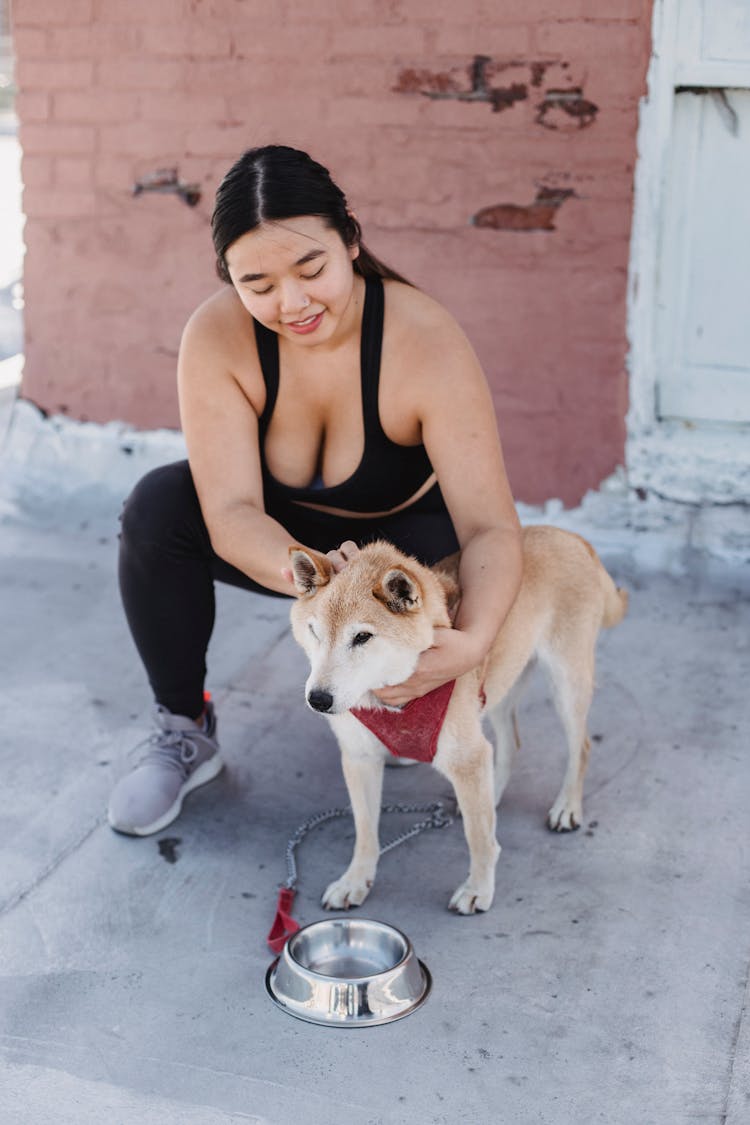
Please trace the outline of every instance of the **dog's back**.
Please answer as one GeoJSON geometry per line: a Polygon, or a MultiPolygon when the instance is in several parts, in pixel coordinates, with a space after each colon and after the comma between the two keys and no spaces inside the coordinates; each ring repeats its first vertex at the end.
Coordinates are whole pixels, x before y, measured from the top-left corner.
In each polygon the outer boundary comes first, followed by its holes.
{"type": "Polygon", "coordinates": [[[546,525],[525,527],[522,532],[523,554],[523,576],[518,595],[490,651],[485,671],[486,691],[490,707],[508,694],[533,656],[554,660],[555,652],[564,651],[567,659],[588,665],[593,658],[593,648],[600,628],[615,626],[625,614],[628,602],[627,592],[617,588],[592,546],[579,535],[546,525]]]}

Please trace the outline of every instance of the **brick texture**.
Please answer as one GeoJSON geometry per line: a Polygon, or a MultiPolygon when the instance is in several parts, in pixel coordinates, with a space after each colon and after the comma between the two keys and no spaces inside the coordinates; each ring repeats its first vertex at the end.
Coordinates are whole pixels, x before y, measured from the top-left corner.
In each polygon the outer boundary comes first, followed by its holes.
{"type": "Polygon", "coordinates": [[[370,248],[447,305],[467,330],[490,380],[513,487],[518,498],[535,503],[556,495],[572,505],[623,461],[627,391],[625,305],[638,101],[644,93],[652,0],[526,0],[521,4],[468,0],[324,0],[312,7],[302,0],[57,0],[25,0],[12,6],[18,72],[27,252],[25,265],[27,357],[23,394],[47,410],[95,421],[122,419],[143,427],[176,425],[175,360],[181,329],[189,314],[216,287],[209,221],[216,184],[231,162],[248,146],[281,141],[305,148],[330,168],[357,210],[370,248]],[[472,225],[472,216],[493,207],[520,227],[543,186],[571,192],[554,212],[552,229],[488,229],[472,225]],[[176,167],[181,181],[198,185],[202,198],[193,209],[173,194],[132,194],[136,181],[164,167],[176,167]],[[559,94],[576,90],[597,109],[578,118],[559,94]]]}

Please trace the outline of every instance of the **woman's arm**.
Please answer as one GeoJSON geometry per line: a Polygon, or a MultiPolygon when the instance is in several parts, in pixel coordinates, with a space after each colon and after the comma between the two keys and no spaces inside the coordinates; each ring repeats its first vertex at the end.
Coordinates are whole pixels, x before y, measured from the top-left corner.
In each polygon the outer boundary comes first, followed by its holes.
{"type": "Polygon", "coordinates": [[[461,547],[459,580],[463,596],[453,629],[439,629],[435,646],[422,655],[415,673],[404,683],[377,692],[381,701],[399,706],[482,663],[514,601],[520,584],[522,564],[520,527],[505,469],[491,395],[476,356],[458,325],[440,308],[434,326],[411,359],[418,374],[413,383],[424,443],[434,468],[461,547]]]}
{"type": "Polygon", "coordinates": [[[181,419],[188,449],[191,471],[213,548],[219,556],[267,588],[284,593],[293,592],[281,572],[288,564],[289,533],[264,511],[257,417],[262,410],[264,386],[255,350],[252,328],[244,311],[235,309],[228,290],[222,292],[199,308],[184,329],[178,364],[178,383],[181,419]]]}

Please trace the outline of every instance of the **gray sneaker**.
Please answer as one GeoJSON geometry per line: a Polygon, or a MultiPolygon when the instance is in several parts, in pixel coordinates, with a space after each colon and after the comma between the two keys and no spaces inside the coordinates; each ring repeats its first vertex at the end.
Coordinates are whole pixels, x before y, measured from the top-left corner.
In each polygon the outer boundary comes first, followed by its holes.
{"type": "Polygon", "coordinates": [[[110,826],[118,832],[142,837],[158,832],[172,822],[180,813],[183,800],[187,793],[215,778],[223,768],[216,735],[217,724],[212,702],[207,702],[204,729],[187,717],[173,714],[159,704],[155,708],[155,719],[158,729],[142,745],[148,748],[134,769],[116,784],[109,801],[108,818],[110,826]]]}

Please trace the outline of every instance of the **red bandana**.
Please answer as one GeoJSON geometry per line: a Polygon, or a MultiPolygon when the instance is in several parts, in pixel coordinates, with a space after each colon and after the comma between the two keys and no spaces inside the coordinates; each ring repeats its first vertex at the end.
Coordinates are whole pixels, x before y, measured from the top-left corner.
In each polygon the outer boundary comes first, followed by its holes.
{"type": "Polygon", "coordinates": [[[421,697],[415,698],[397,711],[374,708],[354,708],[350,711],[359,721],[375,734],[394,756],[410,758],[423,762],[432,762],[436,753],[438,739],[455,684],[455,679],[421,697]]]}

